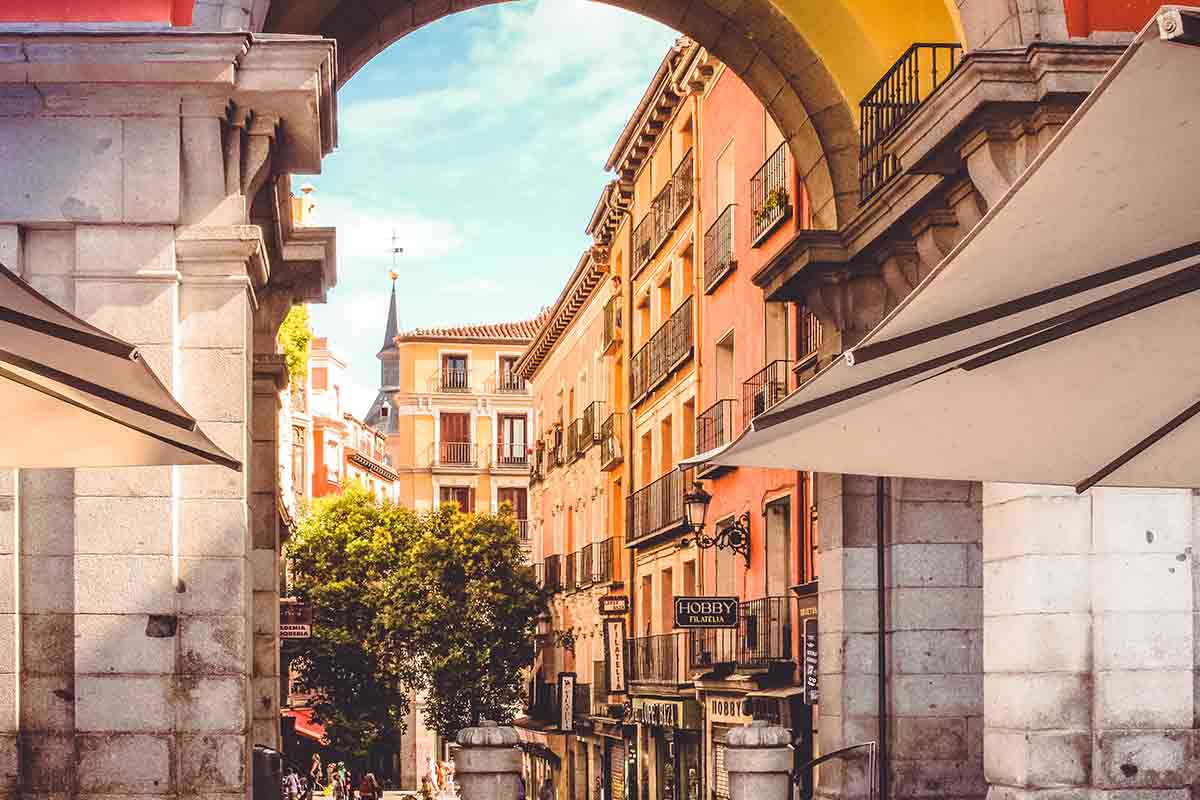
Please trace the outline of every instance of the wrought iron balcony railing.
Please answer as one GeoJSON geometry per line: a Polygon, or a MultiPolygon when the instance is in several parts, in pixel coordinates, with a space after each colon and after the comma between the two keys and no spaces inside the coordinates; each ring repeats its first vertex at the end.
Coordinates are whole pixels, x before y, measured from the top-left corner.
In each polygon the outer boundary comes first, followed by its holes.
{"type": "Polygon", "coordinates": [[[792,199],[789,195],[786,143],[781,143],[777,149],[770,155],[751,179],[751,244],[755,247],[792,213],[792,199]]]}
{"type": "Polygon", "coordinates": [[[737,401],[733,399],[721,399],[697,416],[696,425],[697,452],[703,453],[726,444],[731,441],[738,431],[734,429],[737,422],[737,401]]]}
{"type": "Polygon", "coordinates": [[[530,541],[530,529],[529,520],[525,519],[517,519],[517,525],[519,537],[523,545],[527,545],[530,541]]]}
{"type": "Polygon", "coordinates": [[[524,469],[529,463],[528,446],[524,441],[518,442],[502,442],[494,445],[494,455],[492,463],[494,468],[505,469],[524,469]]]}
{"type": "Polygon", "coordinates": [[[705,293],[712,293],[720,282],[736,267],[733,250],[733,231],[735,206],[731,204],[725,208],[705,233],[704,267],[705,293]]]}
{"type": "Polygon", "coordinates": [[[499,374],[495,380],[495,389],[496,393],[517,394],[528,393],[528,385],[524,378],[514,373],[499,374]]]}
{"type": "Polygon", "coordinates": [[[579,418],[572,420],[568,428],[567,439],[567,447],[565,456],[568,461],[575,461],[582,453],[581,434],[582,422],[579,418]]]}
{"type": "Polygon", "coordinates": [[[820,321],[814,313],[805,306],[800,306],[798,310],[797,325],[797,361],[803,361],[819,352],[823,339],[823,330],[820,321]]]}
{"type": "Polygon", "coordinates": [[[600,465],[601,470],[607,471],[622,463],[623,459],[621,444],[621,422],[624,416],[619,412],[614,412],[602,423],[600,431],[600,444],[601,448],[600,465]]]}
{"type": "Polygon", "coordinates": [[[581,589],[589,587],[594,583],[593,571],[594,544],[588,544],[576,551],[575,558],[577,562],[576,571],[576,580],[575,589],[581,589]]]}
{"type": "Polygon", "coordinates": [[[962,47],[956,43],[914,43],[900,57],[860,102],[860,159],[859,164],[860,204],[864,204],[900,172],[902,167],[895,155],[886,151],[885,142],[950,76],[962,61],[962,47]]]}
{"type": "Polygon", "coordinates": [[[579,441],[577,442],[578,452],[580,456],[595,444],[600,442],[601,436],[601,429],[605,416],[606,404],[601,401],[594,401],[585,408],[580,419],[579,441]]]}
{"type": "Polygon", "coordinates": [[[435,455],[435,466],[449,466],[470,467],[478,465],[478,449],[472,442],[450,442],[442,441],[436,446],[435,455]]]}
{"type": "Polygon", "coordinates": [[[531,486],[541,482],[544,478],[545,470],[545,450],[543,445],[539,442],[533,453],[529,468],[530,469],[529,476],[531,486]]]}
{"type": "Polygon", "coordinates": [[[616,295],[608,300],[604,308],[603,343],[603,352],[610,355],[622,339],[622,318],[621,295],[616,295]]]}
{"type": "Polygon", "coordinates": [[[457,368],[444,368],[438,371],[438,385],[441,392],[465,393],[471,391],[470,380],[470,374],[467,369],[457,368]]]}
{"type": "Polygon", "coordinates": [[[685,361],[693,353],[693,299],[690,295],[672,315],[651,337],[630,360],[631,396],[635,405],[685,361]]]}
{"type": "Polygon", "coordinates": [[[630,638],[627,643],[629,680],[636,682],[650,682],[668,684],[679,684],[687,674],[686,663],[687,644],[681,632],[630,638]]]}
{"type": "Polygon", "coordinates": [[[563,588],[562,556],[558,554],[546,556],[543,562],[544,586],[546,590],[554,592],[559,591],[563,588]]]}
{"type": "Polygon", "coordinates": [[[592,581],[596,584],[607,584],[613,580],[613,565],[615,541],[613,538],[608,538],[593,544],[592,581]]]}
{"type": "Polygon", "coordinates": [[[696,669],[710,668],[720,664],[735,664],[740,667],[763,668],[772,662],[793,660],[796,651],[793,642],[794,627],[798,622],[798,598],[791,596],[772,596],[744,602],[739,605],[738,627],[726,629],[699,629],[688,632],[689,665],[696,669]]]}
{"type": "Polygon", "coordinates": [[[627,504],[627,529],[626,541],[631,543],[652,535],[666,532],[681,526],[684,520],[684,494],[691,484],[692,472],[673,469],[654,481],[631,494],[627,504]]]}
{"type": "Polygon", "coordinates": [[[780,359],[772,362],[743,383],[742,398],[743,428],[747,428],[755,417],[764,413],[787,396],[789,389],[789,378],[791,361],[780,359]]]}
{"type": "Polygon", "coordinates": [[[683,215],[691,205],[694,191],[694,165],[693,152],[689,149],[681,159],[670,179],[652,200],[649,210],[636,227],[633,235],[634,265],[633,276],[637,275],[669,237],[683,215]]]}
{"type": "Polygon", "coordinates": [[[573,591],[577,589],[577,558],[575,553],[565,554],[563,561],[564,570],[562,584],[560,588],[564,591],[573,591]]]}
{"type": "Polygon", "coordinates": [[[547,459],[547,471],[564,465],[563,440],[564,438],[561,426],[556,426],[547,436],[547,443],[546,447],[547,459]]]}

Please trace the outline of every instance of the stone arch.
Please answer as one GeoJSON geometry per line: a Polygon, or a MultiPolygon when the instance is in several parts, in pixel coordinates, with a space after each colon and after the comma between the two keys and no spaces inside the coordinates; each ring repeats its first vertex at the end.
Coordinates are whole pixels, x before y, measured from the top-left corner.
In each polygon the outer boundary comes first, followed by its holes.
{"type": "MultiPolygon", "coordinates": [[[[858,194],[858,133],[854,112],[829,70],[789,18],[770,0],[597,0],[652,18],[694,39],[738,74],[766,107],[784,135],[809,192],[815,227],[834,229],[848,221],[856,209],[858,194]]],[[[331,1],[297,0],[291,3],[273,3],[264,27],[268,32],[321,34],[338,41],[339,81],[343,83],[376,54],[411,31],[451,14],[505,0],[339,0],[331,1]]]]}

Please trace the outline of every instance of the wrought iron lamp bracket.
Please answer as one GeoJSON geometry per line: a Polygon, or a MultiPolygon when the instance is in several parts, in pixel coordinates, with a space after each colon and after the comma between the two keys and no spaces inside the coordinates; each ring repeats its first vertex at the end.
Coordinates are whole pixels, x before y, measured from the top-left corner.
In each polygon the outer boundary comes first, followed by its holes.
{"type": "Polygon", "coordinates": [[[564,631],[552,631],[555,638],[555,645],[562,648],[567,651],[575,654],[576,639],[572,628],[564,631]]]}
{"type": "Polygon", "coordinates": [[[744,512],[738,518],[722,527],[714,536],[710,536],[702,531],[695,532],[691,539],[685,538],[680,541],[680,548],[687,548],[693,541],[699,549],[728,549],[742,556],[748,569],[750,565],[750,512],[744,512]]]}

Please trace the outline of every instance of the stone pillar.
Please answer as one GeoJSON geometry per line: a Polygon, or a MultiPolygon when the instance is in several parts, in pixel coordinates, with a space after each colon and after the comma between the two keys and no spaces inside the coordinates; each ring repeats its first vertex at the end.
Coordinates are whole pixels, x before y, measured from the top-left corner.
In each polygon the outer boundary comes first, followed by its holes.
{"type": "Polygon", "coordinates": [[[769,725],[766,721],[756,720],[750,724],[735,729],[728,734],[725,762],[728,773],[731,800],[790,800],[792,793],[793,748],[791,744],[791,734],[785,728],[769,725]]]}
{"type": "Polygon", "coordinates": [[[460,748],[454,752],[455,780],[459,786],[463,800],[517,800],[519,794],[522,757],[517,747],[519,736],[514,728],[507,726],[498,726],[495,721],[485,720],[477,728],[468,728],[459,732],[457,739],[460,748]]]}
{"type": "Polygon", "coordinates": [[[17,602],[18,568],[16,555],[18,502],[16,470],[4,469],[0,471],[0,797],[4,800],[14,797],[19,787],[17,680],[19,667],[17,602]]]}
{"type": "Polygon", "coordinates": [[[990,798],[1010,800],[1065,796],[1111,797],[1176,798],[1193,784],[1196,766],[1194,747],[1195,592],[1193,551],[1196,528],[1193,493],[1185,491],[1095,489],[1080,497],[1067,488],[988,484],[984,496],[984,562],[985,766],[990,798]]]}

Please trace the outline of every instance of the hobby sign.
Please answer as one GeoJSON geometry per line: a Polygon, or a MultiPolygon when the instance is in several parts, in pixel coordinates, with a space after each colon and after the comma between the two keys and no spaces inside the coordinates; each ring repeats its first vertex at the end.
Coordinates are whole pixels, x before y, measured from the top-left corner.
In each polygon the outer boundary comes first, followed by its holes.
{"type": "Polygon", "coordinates": [[[738,626],[738,608],[739,602],[736,597],[677,597],[675,601],[675,609],[674,628],[733,628],[738,626]]]}

